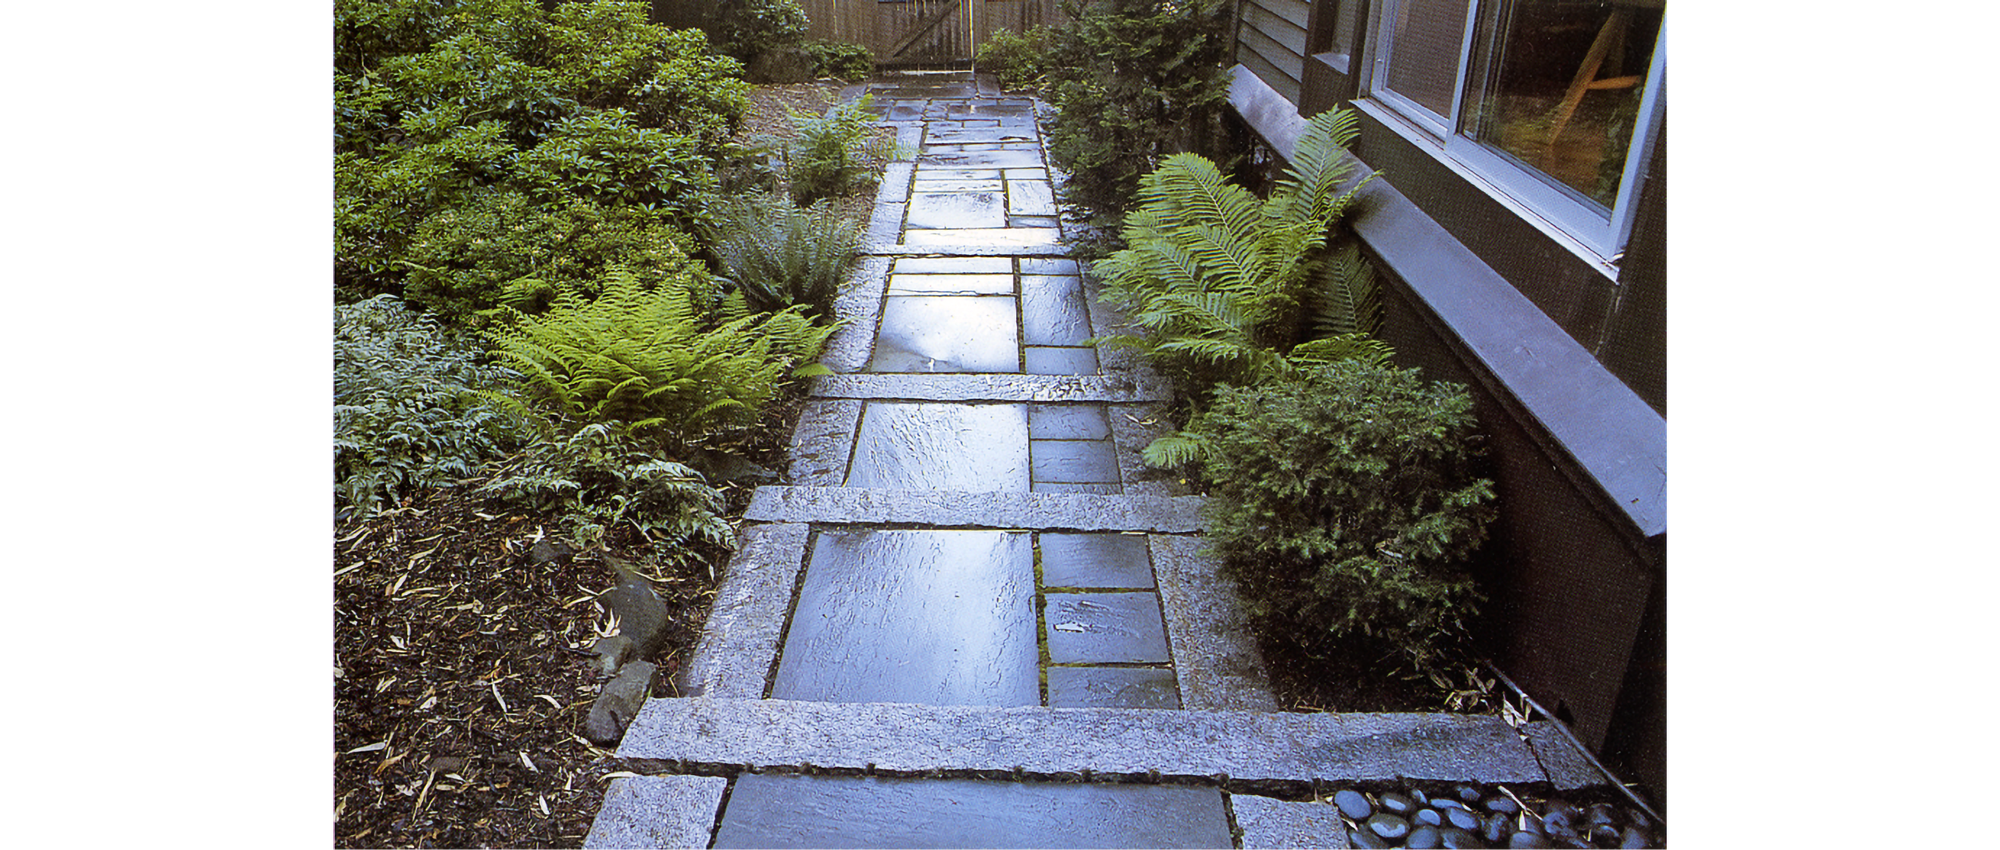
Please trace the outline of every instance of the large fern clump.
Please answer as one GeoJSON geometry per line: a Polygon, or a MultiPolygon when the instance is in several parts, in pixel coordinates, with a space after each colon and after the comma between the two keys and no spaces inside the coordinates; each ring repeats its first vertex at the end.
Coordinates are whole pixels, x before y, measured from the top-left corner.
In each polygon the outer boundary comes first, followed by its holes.
{"type": "Polygon", "coordinates": [[[524,398],[555,420],[574,424],[616,423],[622,432],[645,435],[665,451],[676,452],[714,433],[754,423],[760,409],[787,379],[825,369],[812,363],[833,329],[816,325],[796,307],[769,314],[749,314],[738,298],[723,303],[724,323],[710,328],[707,318],[714,301],[704,282],[692,274],[671,277],[648,289],[629,273],[618,269],[606,275],[602,293],[591,300],[569,289],[558,294],[548,312],[535,316],[517,316],[514,323],[495,332],[495,356],[521,374],[519,385],[524,398]]]}
{"type": "Polygon", "coordinates": [[[798,305],[816,319],[831,320],[833,305],[850,263],[861,245],[861,230],[852,220],[835,214],[828,204],[802,208],[780,195],[754,192],[719,203],[712,211],[713,222],[707,233],[728,280],[739,288],[752,311],[775,311],[798,305]]]}
{"type": "Polygon", "coordinates": [[[1136,209],[1127,215],[1121,235],[1129,247],[1096,264],[1095,271],[1105,279],[1105,293],[1146,332],[1142,338],[1112,338],[1111,343],[1135,345],[1199,396],[1220,383],[1252,384],[1280,375],[1300,362],[1318,363],[1348,357],[1381,360],[1388,350],[1368,337],[1379,323],[1380,303],[1371,270],[1352,244],[1329,247],[1330,232],[1360,189],[1338,190],[1355,169],[1343,153],[1357,132],[1354,113],[1337,109],[1315,117],[1299,141],[1291,167],[1267,200],[1228,182],[1212,162],[1194,154],[1174,154],[1141,180],[1136,209]]]}
{"type": "Polygon", "coordinates": [[[480,361],[476,350],[452,343],[433,318],[416,314],[391,295],[335,307],[334,350],[335,501],[365,512],[394,501],[414,488],[442,486],[473,476],[480,463],[500,457],[532,435],[527,419],[482,393],[505,384],[515,373],[480,361]]]}

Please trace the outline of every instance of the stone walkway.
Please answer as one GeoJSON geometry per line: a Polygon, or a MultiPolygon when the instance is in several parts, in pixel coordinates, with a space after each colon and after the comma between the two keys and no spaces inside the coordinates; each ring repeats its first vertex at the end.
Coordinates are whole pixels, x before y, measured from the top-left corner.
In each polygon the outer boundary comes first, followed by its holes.
{"type": "Polygon", "coordinates": [[[1037,103],[963,74],[902,76],[867,84],[877,109],[917,158],[889,166],[863,258],[838,308],[849,323],[831,339],[824,362],[839,374],[818,379],[795,436],[787,485],[759,488],[700,646],[683,673],[683,698],[649,700],[617,751],[647,775],[613,780],[585,847],[1343,847],[1349,841],[1333,805],[1295,801],[1338,786],[1403,779],[1580,787],[1602,781],[1548,729],[1456,715],[1310,715],[1279,713],[1232,589],[1198,550],[1199,500],[1144,470],[1137,453],[1155,436],[1170,388],[1135,362],[1084,344],[1120,326],[1062,247],[1051,173],[1041,156],[1037,103]]]}

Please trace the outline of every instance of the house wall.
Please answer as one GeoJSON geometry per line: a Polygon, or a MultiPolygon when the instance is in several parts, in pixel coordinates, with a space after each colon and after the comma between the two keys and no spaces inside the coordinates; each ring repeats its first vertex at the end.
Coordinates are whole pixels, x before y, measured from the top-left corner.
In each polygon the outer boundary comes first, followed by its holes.
{"type": "MultiPolygon", "coordinates": [[[[1357,97],[1359,60],[1333,53],[1331,14],[1366,14],[1362,0],[1325,0],[1312,4],[1297,51],[1297,89],[1270,82],[1291,61],[1282,56],[1238,65],[1230,98],[1238,114],[1280,157],[1288,155],[1306,117],[1336,106],[1353,106],[1362,120],[1353,156],[1382,175],[1365,189],[1349,223],[1386,283],[1384,340],[1396,348],[1399,362],[1470,386],[1486,435],[1502,512],[1478,573],[1489,599],[1480,637],[1496,663],[1630,780],[1646,783],[1658,797],[1665,790],[1665,264],[1665,132],[1656,143],[1624,256],[1614,274],[1478,179],[1397,132],[1394,115],[1357,97]]],[[[1238,59],[1269,46],[1257,36],[1239,36],[1238,59]]],[[[1240,33],[1263,32],[1262,15],[1244,14],[1240,33]]]]}

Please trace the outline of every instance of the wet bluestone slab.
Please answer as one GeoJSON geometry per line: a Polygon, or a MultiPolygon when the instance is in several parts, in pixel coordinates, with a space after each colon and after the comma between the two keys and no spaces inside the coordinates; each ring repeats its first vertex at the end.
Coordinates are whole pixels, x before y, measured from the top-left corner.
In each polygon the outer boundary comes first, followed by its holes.
{"type": "Polygon", "coordinates": [[[823,531],[815,542],[772,690],[772,698],[849,702],[884,702],[941,705],[1035,705],[1040,701],[1033,601],[1034,586],[1031,545],[1025,532],[942,530],[823,531]]]}
{"type": "Polygon", "coordinates": [[[925,230],[913,229],[904,231],[902,245],[929,248],[951,247],[955,250],[960,246],[983,246],[993,249],[1019,249],[1033,247],[1059,248],[1060,229],[1052,227],[1037,228],[971,228],[940,230],[925,230]]]}
{"type": "Polygon", "coordinates": [[[1075,346],[1083,344],[1091,335],[1091,328],[1079,277],[1072,276],[1022,275],[1021,282],[1023,341],[1026,345],[1043,346],[1075,346]]]}
{"type": "Polygon", "coordinates": [[[1053,193],[1049,183],[1045,180],[1009,180],[1007,186],[1008,199],[1007,212],[1013,215],[1051,216],[1057,214],[1053,193]]]}
{"type": "Polygon", "coordinates": [[[933,274],[989,274],[1008,275],[1013,272],[1013,261],[1005,257],[904,257],[895,260],[893,270],[897,275],[906,274],[926,275],[933,274]]]}
{"type": "Polygon", "coordinates": [[[1033,492],[1054,493],[1118,495],[1124,492],[1120,484],[1108,482],[1056,482],[1034,481],[1031,486],[1033,492]]]}
{"type": "Polygon", "coordinates": [[[925,137],[926,143],[951,144],[994,142],[1012,142],[1033,141],[1033,134],[1019,128],[1001,127],[996,121],[984,126],[967,126],[967,122],[948,122],[954,125],[941,128],[934,126],[928,130],[925,137]]]}
{"type": "Polygon", "coordinates": [[[1026,409],[1025,405],[875,402],[864,410],[846,486],[864,488],[964,491],[1023,491],[1030,490],[1026,409]]]}
{"type": "Polygon", "coordinates": [[[745,511],[745,519],[758,522],[901,524],[962,528],[1032,528],[1063,531],[1132,531],[1162,534],[1190,534],[1200,529],[1202,497],[1119,496],[1038,492],[952,492],[929,490],[862,489],[850,487],[758,487],[745,511]]]}
{"type": "Polygon", "coordinates": [[[884,298],[881,324],[868,372],[1018,372],[1021,368],[1016,331],[1015,299],[1008,296],[897,296],[884,298]]]}
{"type": "Polygon", "coordinates": [[[715,848],[1210,848],[1233,846],[1219,789],[1164,786],[777,775],[739,776],[715,838],[715,848]]]}
{"type": "Polygon", "coordinates": [[[1021,273],[1026,274],[1065,275],[1075,275],[1080,274],[1078,264],[1074,259],[1062,258],[1033,258],[1021,260],[1021,273]]]}
{"type": "Polygon", "coordinates": [[[1158,595],[1146,592],[1118,593],[1046,593],[1047,648],[1050,660],[1056,663],[1165,663],[1171,660],[1162,622],[1158,595]]]}
{"type": "Polygon", "coordinates": [[[1004,183],[999,180],[931,180],[927,179],[915,184],[913,189],[918,192],[930,194],[965,193],[990,193],[997,194],[1004,191],[1004,183]]]}
{"type": "Polygon", "coordinates": [[[914,188],[909,201],[906,224],[910,228],[937,228],[971,229],[1004,227],[1006,223],[1006,212],[1004,200],[999,192],[933,192],[925,190],[928,184],[920,184],[914,188]]]}
{"type": "Polygon", "coordinates": [[[1010,274],[919,274],[897,273],[890,276],[888,290],[890,296],[917,294],[940,295],[1012,295],[1014,291],[1014,277],[1010,274]]]}
{"type": "Polygon", "coordinates": [[[1008,150],[1003,149],[941,152],[928,152],[920,154],[918,159],[919,165],[945,168],[1003,168],[1038,167],[1042,165],[1041,153],[1037,150],[1008,150]]]}
{"type": "Polygon", "coordinates": [[[725,777],[690,776],[630,776],[613,779],[605,790],[603,803],[582,846],[588,848],[696,848],[708,846],[728,781],[725,777]]]}
{"type": "Polygon", "coordinates": [[[931,181],[999,181],[1003,179],[1003,172],[998,169],[982,169],[937,167],[925,165],[917,168],[914,173],[914,179],[920,183],[931,181]]]}
{"type": "Polygon", "coordinates": [[[1180,707],[1175,677],[1170,669],[1155,668],[1088,667],[1050,667],[1047,672],[1049,706],[1059,708],[1083,708],[1087,707],[1153,709],[1176,709],[1180,707]]]}
{"type": "Polygon", "coordinates": [[[1020,770],[1030,777],[1074,776],[1087,770],[1106,778],[1213,778],[1221,774],[1250,785],[1407,779],[1487,783],[1542,782],[1546,777],[1511,726],[1499,717],[1444,714],[1385,714],[1017,707],[1012,708],[755,700],[655,698],[646,702],[616,755],[659,763],[750,767],[811,765],[892,775],[1020,770]]]}
{"type": "Polygon", "coordinates": [[[1155,586],[1146,537],[1142,535],[1097,533],[1091,534],[1042,533],[1039,540],[1043,586],[1053,588],[1102,588],[1149,589],[1155,586]]]}
{"type": "Polygon", "coordinates": [[[1080,440],[1103,440],[1112,436],[1106,409],[1102,405],[1086,404],[1029,404],[1028,409],[1031,439],[1080,440]]]}
{"type": "Polygon", "coordinates": [[[887,398],[921,400],[965,400],[1056,402],[1109,402],[1118,403],[1171,400],[1172,389],[1164,379],[1127,373],[1091,376],[1053,376],[997,374],[838,374],[813,379],[812,395],[827,398],[887,398]]]}
{"type": "Polygon", "coordinates": [[[1023,349],[1025,374],[1054,375],[1093,375],[1098,373],[1098,363],[1094,349],[1083,347],[1054,347],[1030,346],[1023,349]]]}
{"type": "Polygon", "coordinates": [[[1112,444],[1103,440],[1033,440],[1030,445],[1031,467],[1031,481],[1038,483],[1119,483],[1119,473],[1112,444]]]}

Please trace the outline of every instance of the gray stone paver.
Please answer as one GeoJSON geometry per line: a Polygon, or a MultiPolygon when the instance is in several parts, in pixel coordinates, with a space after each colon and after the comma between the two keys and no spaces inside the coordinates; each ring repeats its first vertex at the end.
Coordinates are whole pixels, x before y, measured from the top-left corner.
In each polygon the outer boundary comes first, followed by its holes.
{"type": "Polygon", "coordinates": [[[1199,538],[1201,502],[1170,472],[1145,468],[1139,452],[1170,429],[1163,415],[1173,391],[1129,349],[1094,349],[1084,341],[1132,331],[1065,247],[1056,196],[1066,177],[1045,164],[1035,122],[1049,113],[1032,98],[1004,94],[987,78],[908,77],[847,87],[849,100],[867,91],[908,157],[887,166],[857,261],[834,307],[843,321],[820,360],[833,374],[812,379],[791,445],[784,485],[756,488],[702,637],[677,676],[683,698],[648,701],[617,751],[645,776],[614,779],[585,846],[1217,846],[1266,847],[1347,847],[1345,831],[1325,804],[1290,802],[1317,782],[1414,780],[1587,784],[1600,781],[1546,723],[1515,730],[1495,718],[1437,714],[1307,715],[1278,712],[1247,616],[1199,538]]]}

